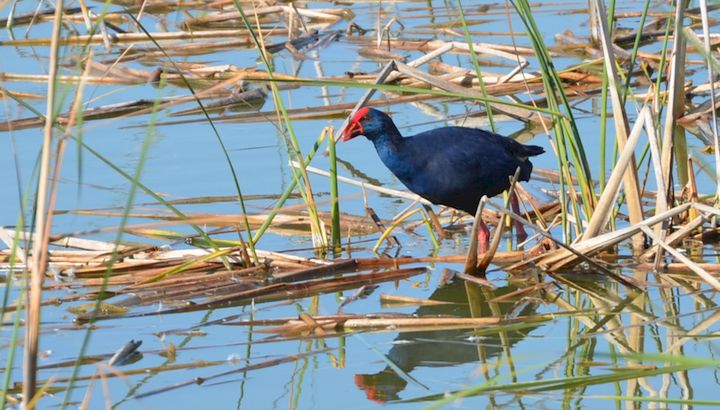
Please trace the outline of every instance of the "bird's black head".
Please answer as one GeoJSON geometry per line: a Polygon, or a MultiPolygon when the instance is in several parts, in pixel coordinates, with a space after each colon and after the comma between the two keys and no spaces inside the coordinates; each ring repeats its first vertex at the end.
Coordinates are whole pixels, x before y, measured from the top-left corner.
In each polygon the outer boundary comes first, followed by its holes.
{"type": "Polygon", "coordinates": [[[357,136],[363,135],[371,141],[377,137],[397,130],[389,116],[383,112],[372,108],[365,107],[358,110],[351,119],[343,134],[343,141],[347,141],[357,136]]]}

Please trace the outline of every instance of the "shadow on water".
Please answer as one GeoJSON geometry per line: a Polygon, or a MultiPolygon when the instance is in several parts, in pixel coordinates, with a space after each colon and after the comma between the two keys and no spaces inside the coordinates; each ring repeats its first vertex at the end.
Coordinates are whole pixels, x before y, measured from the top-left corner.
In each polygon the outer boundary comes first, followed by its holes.
{"type": "MultiPolygon", "coordinates": [[[[473,337],[473,330],[416,331],[399,333],[386,356],[405,373],[409,374],[418,368],[429,367],[439,368],[444,367],[448,368],[466,363],[486,363],[490,358],[502,356],[503,352],[525,338],[538,325],[517,330],[499,331],[495,333],[486,333],[481,337],[473,337]]],[[[449,303],[419,307],[414,313],[417,317],[448,316],[459,317],[500,317],[533,315],[538,307],[535,303],[523,303],[493,302],[492,300],[518,290],[516,286],[510,285],[492,289],[459,280],[435,290],[429,299],[449,303]]],[[[376,373],[355,375],[355,384],[366,393],[368,399],[382,403],[398,400],[401,393],[409,383],[388,365],[376,373]]]]}

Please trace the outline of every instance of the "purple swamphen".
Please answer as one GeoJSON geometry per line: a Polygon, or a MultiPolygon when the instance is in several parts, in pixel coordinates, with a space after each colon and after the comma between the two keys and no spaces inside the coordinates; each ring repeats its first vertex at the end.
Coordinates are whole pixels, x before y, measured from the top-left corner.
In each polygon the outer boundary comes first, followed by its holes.
{"type": "MultiPolygon", "coordinates": [[[[500,194],[509,188],[511,177],[520,166],[520,181],[529,181],[533,165],[527,158],[544,153],[544,149],[538,146],[521,144],[510,138],[478,129],[463,127],[443,127],[424,132],[411,137],[403,137],[389,116],[383,112],[372,108],[361,108],[353,116],[343,134],[343,142],[362,134],[373,143],[381,160],[389,169],[408,189],[435,204],[445,205],[474,215],[482,195],[490,197],[500,194]]],[[[488,249],[489,232],[485,224],[481,222],[478,236],[480,251],[484,253],[488,249]]],[[[518,237],[527,237],[521,224],[515,224],[518,237]]],[[[513,196],[512,201],[514,212],[519,213],[517,198],[513,196]]]]}

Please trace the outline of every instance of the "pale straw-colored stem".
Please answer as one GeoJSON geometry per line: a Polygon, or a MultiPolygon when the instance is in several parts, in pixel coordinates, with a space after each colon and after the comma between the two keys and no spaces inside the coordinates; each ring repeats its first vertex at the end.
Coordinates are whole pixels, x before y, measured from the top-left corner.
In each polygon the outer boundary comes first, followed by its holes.
{"type": "Polygon", "coordinates": [[[23,376],[23,407],[27,407],[34,396],[36,387],[37,359],[41,314],[42,288],[47,260],[47,252],[50,217],[48,210],[48,189],[50,168],[54,115],[55,77],[57,73],[59,40],[62,21],[63,0],[57,0],[55,7],[55,16],[49,60],[49,74],[46,115],[41,156],[35,215],[35,234],[32,254],[30,287],[28,297],[27,320],[25,328],[25,342],[23,376]]]}

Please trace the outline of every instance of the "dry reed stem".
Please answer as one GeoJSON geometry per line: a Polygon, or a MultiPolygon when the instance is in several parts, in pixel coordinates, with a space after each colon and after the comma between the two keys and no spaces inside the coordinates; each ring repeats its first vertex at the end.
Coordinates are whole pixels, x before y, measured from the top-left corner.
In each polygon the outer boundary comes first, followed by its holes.
{"type": "Polygon", "coordinates": [[[664,249],[674,257],[689,267],[694,272],[704,280],[705,282],[716,290],[720,291],[720,281],[714,277],[691,260],[663,241],[650,229],[645,225],[641,225],[640,228],[644,233],[650,237],[664,249]]]}
{"type": "MultiPolygon", "coordinates": [[[[658,136],[654,120],[652,113],[648,111],[645,114],[645,124],[650,150],[651,158],[657,189],[655,197],[656,212],[665,212],[669,207],[666,194],[668,189],[665,185],[661,160],[661,152],[657,140],[658,136]]],[[[664,239],[665,232],[660,224],[655,227],[655,233],[664,239]]],[[[659,262],[659,257],[656,262],[659,262]]]]}
{"type": "MultiPolygon", "coordinates": [[[[712,85],[715,78],[714,68],[710,59],[712,55],[710,44],[710,35],[708,17],[708,9],[707,0],[699,0],[704,38],[704,44],[707,62],[708,74],[709,83],[712,85]]],[[[720,140],[718,128],[718,120],[716,110],[711,110],[711,126],[713,137],[715,165],[716,169],[716,203],[720,202],[720,140]]],[[[710,87],[710,99],[712,108],[716,106],[716,100],[715,87],[710,87]]]]}
{"type": "MultiPolygon", "coordinates": [[[[675,216],[687,211],[694,204],[687,203],[677,206],[665,212],[646,219],[642,223],[615,230],[589,239],[576,244],[573,247],[576,251],[585,255],[590,256],[595,253],[613,246],[633,236],[641,231],[641,226],[653,226],[675,216]]],[[[568,259],[573,253],[564,249],[559,250],[548,254],[538,263],[540,265],[551,271],[557,270],[567,265],[573,258],[568,259]]]]}
{"type": "MultiPolygon", "coordinates": [[[[674,246],[681,242],[685,238],[691,235],[693,231],[700,227],[707,219],[701,215],[700,215],[678,229],[666,238],[663,238],[662,234],[655,230],[655,235],[663,240],[668,246],[674,246]]],[[[654,257],[657,253],[658,244],[653,244],[653,246],[638,258],[641,260],[646,260],[654,257]]],[[[656,261],[656,269],[659,269],[659,264],[662,260],[658,259],[656,261]]],[[[665,229],[660,232],[664,233],[665,229]]]]}
{"type": "MultiPolygon", "coordinates": [[[[418,70],[412,67],[396,61],[396,66],[399,72],[406,75],[424,82],[432,86],[439,88],[443,90],[473,97],[485,97],[482,93],[452,83],[418,70]]],[[[487,102],[493,109],[525,122],[531,122],[539,120],[549,125],[552,121],[542,116],[538,116],[537,113],[523,108],[487,102]]]]}
{"type": "MultiPolygon", "coordinates": [[[[156,105],[146,100],[137,100],[126,103],[113,104],[106,106],[93,108],[83,111],[83,116],[84,120],[136,116],[149,113],[156,109],[158,111],[164,109],[180,104],[195,101],[210,96],[215,96],[217,92],[246,78],[246,74],[240,73],[226,80],[197,92],[195,96],[191,95],[187,95],[179,97],[174,97],[169,100],[156,105]]],[[[0,131],[7,131],[28,128],[38,126],[42,123],[42,119],[35,117],[0,123],[0,131]]],[[[117,81],[113,79],[91,77],[80,77],[72,76],[72,78],[77,78],[77,82],[85,81],[90,84],[93,80],[110,81],[117,81]]],[[[57,117],[56,121],[62,124],[67,124],[68,118],[64,114],[57,117]]],[[[47,80],[47,76],[39,76],[47,80]]]]}
{"type": "Polygon", "coordinates": [[[670,92],[668,103],[669,111],[666,115],[666,119],[663,132],[662,156],[663,178],[667,191],[668,202],[671,202],[673,153],[675,150],[676,120],[682,116],[684,112],[684,87],[685,69],[684,65],[685,55],[685,39],[681,34],[684,15],[684,6],[685,0],[676,0],[675,5],[675,35],[673,40],[672,57],[670,64],[670,79],[667,87],[670,92]]]}
{"type": "Polygon", "coordinates": [[[384,293],[379,296],[381,306],[391,306],[395,307],[404,306],[429,306],[444,305],[453,304],[453,302],[443,301],[431,299],[426,299],[411,297],[403,296],[392,294],[386,294],[384,293]]]}
{"type": "MultiPolygon", "coordinates": [[[[10,250],[14,248],[14,237],[15,229],[8,229],[0,228],[0,239],[7,247],[10,250]]],[[[19,260],[20,264],[25,265],[27,261],[26,261],[24,252],[16,252],[15,257],[19,260]]]]}
{"type": "MultiPolygon", "coordinates": [[[[341,176],[337,176],[338,181],[346,183],[385,194],[407,199],[429,205],[432,205],[432,203],[417,195],[403,191],[387,188],[341,176]]],[[[306,168],[308,172],[319,175],[330,177],[330,173],[324,170],[316,168],[308,165],[306,168]]],[[[299,167],[299,164],[295,161],[290,161],[289,164],[293,167],[299,167]]]]}
{"type": "MultiPolygon", "coordinates": [[[[164,251],[152,248],[139,253],[133,253],[133,258],[118,263],[118,275],[129,273],[138,267],[169,266],[182,263],[189,258],[207,254],[207,250],[202,249],[170,250],[164,251]]],[[[106,251],[92,251],[50,250],[50,259],[54,267],[74,267],[76,273],[91,272],[102,273],[100,265],[109,261],[110,257],[106,251]]],[[[396,267],[401,265],[427,263],[464,263],[468,256],[463,254],[430,257],[369,259],[365,258],[353,259],[360,268],[396,267]]],[[[257,249],[258,256],[270,260],[271,265],[294,269],[304,266],[313,266],[343,262],[343,260],[332,262],[317,259],[297,257],[292,255],[266,251],[257,249]]],[[[497,252],[492,263],[513,263],[521,261],[527,256],[527,252],[517,251],[497,252]]],[[[5,261],[10,255],[10,250],[0,250],[0,262],[5,261]]],[[[240,252],[231,254],[238,258],[242,256],[240,252]]],[[[6,266],[0,263],[0,268],[5,270],[6,266]]]]}
{"type": "MultiPolygon", "coordinates": [[[[245,40],[248,47],[253,45],[247,30],[201,30],[203,31],[183,32],[154,32],[149,34],[157,42],[219,38],[232,38],[245,40]]],[[[73,35],[65,37],[59,39],[59,44],[65,46],[91,44],[103,44],[106,40],[113,44],[152,42],[153,40],[144,33],[117,33],[109,37],[103,36],[102,34],[84,35],[73,35]]],[[[35,38],[33,39],[21,39],[0,41],[0,46],[10,46],[14,47],[31,46],[51,46],[52,38],[35,38]]],[[[287,35],[287,30],[277,29],[266,30],[262,29],[263,35],[283,36],[287,35]]]]}
{"type": "MultiPolygon", "coordinates": [[[[124,231],[138,236],[176,240],[197,239],[197,234],[189,235],[166,231],[160,231],[153,228],[192,224],[193,225],[208,225],[219,228],[236,226],[244,223],[244,218],[247,218],[252,227],[262,226],[269,214],[186,214],[186,218],[180,218],[173,215],[153,213],[135,213],[128,215],[132,218],[144,218],[162,221],[157,222],[126,226],[124,231]]],[[[271,229],[277,234],[289,236],[296,235],[304,235],[308,230],[304,227],[308,226],[307,213],[298,211],[305,204],[299,204],[282,208],[284,212],[276,215],[276,222],[271,229]]],[[[344,231],[348,228],[352,229],[353,236],[362,236],[374,231],[374,227],[365,217],[343,214],[340,222],[344,231]]],[[[118,212],[87,210],[65,211],[70,214],[119,217],[123,214],[118,212]]],[[[331,220],[330,212],[318,212],[324,224],[331,220]]],[[[98,232],[115,232],[117,227],[100,229],[98,232]]],[[[318,201],[318,204],[330,203],[326,201],[318,201]]],[[[92,231],[88,233],[98,233],[92,231]]]]}
{"type": "MultiPolygon", "coordinates": [[[[281,282],[255,288],[235,290],[218,297],[214,295],[206,301],[187,306],[180,307],[159,312],[150,312],[127,316],[125,317],[150,316],[160,314],[181,313],[251,303],[259,303],[279,300],[298,299],[313,295],[340,291],[359,287],[363,285],[373,284],[401,280],[425,272],[427,267],[400,269],[389,271],[320,279],[296,283],[281,282]]],[[[157,297],[153,291],[150,301],[157,297]]]]}
{"type": "Polygon", "coordinates": [[[470,274],[460,273],[462,272],[456,272],[455,277],[482,287],[485,287],[491,289],[496,289],[496,286],[486,279],[479,276],[474,276],[470,274]]]}
{"type": "MultiPolygon", "coordinates": [[[[630,288],[638,289],[638,286],[631,281],[611,271],[596,261],[572,247],[555,238],[539,226],[533,224],[508,209],[499,207],[492,202],[489,204],[497,209],[505,215],[522,224],[531,228],[543,237],[552,241],[563,250],[585,262],[597,269],[601,272],[630,288]]],[[[537,255],[508,267],[508,270],[512,270],[519,269],[531,263],[538,261],[542,262],[543,255],[537,255]]]]}
{"type": "MultiPolygon", "coordinates": [[[[609,82],[609,88],[613,111],[613,117],[615,124],[615,134],[619,149],[623,150],[628,141],[630,130],[628,119],[620,94],[619,87],[620,82],[617,71],[615,58],[612,46],[611,36],[607,22],[607,11],[603,0],[595,0],[595,7],[599,21],[598,27],[602,42],[602,46],[605,60],[605,66],[609,82]]],[[[639,186],[634,156],[634,152],[630,152],[627,161],[627,166],[623,166],[624,174],[624,184],[625,199],[628,209],[631,224],[640,223],[643,219],[643,209],[640,201],[639,186]]],[[[589,238],[597,234],[603,225],[591,225],[595,229],[589,235],[584,233],[583,238],[589,238]]],[[[642,239],[638,235],[634,241],[634,246],[638,247],[642,245],[642,239]]],[[[605,216],[611,214],[606,204],[606,209],[601,210],[603,221],[605,216]]],[[[640,115],[636,121],[636,125],[633,130],[637,129],[637,122],[644,121],[644,116],[640,115]]]]}
{"type": "MultiPolygon", "coordinates": [[[[353,115],[369,101],[377,90],[373,88],[367,90],[353,108],[341,126],[339,127],[337,132],[334,137],[336,141],[340,140],[353,115]]],[[[390,74],[392,72],[396,70],[396,66],[394,60],[385,65],[378,75],[374,82],[376,85],[383,84],[390,74]]]]}
{"type": "Polygon", "coordinates": [[[47,96],[34,93],[18,91],[13,91],[0,89],[0,98],[5,99],[14,97],[18,99],[27,100],[38,100],[45,99],[47,96]]]}
{"type": "MultiPolygon", "coordinates": [[[[310,331],[316,324],[327,330],[339,331],[348,330],[388,330],[394,332],[400,330],[404,332],[421,330],[428,331],[436,331],[456,329],[479,328],[517,323],[527,323],[531,321],[545,321],[550,319],[546,316],[534,317],[519,317],[511,319],[505,319],[497,317],[465,318],[431,317],[368,317],[344,315],[325,317],[314,317],[314,323],[308,323],[300,319],[286,319],[282,325],[257,331],[262,333],[295,334],[310,331]]],[[[246,322],[252,325],[259,325],[254,322],[246,322]]],[[[277,319],[272,322],[284,321],[282,319],[277,319]]],[[[245,325],[241,322],[234,325],[245,325]]]]}
{"type": "Polygon", "coordinates": [[[23,369],[23,404],[26,408],[35,394],[37,371],[37,357],[41,316],[42,288],[47,259],[48,236],[52,219],[52,209],[48,208],[48,201],[49,181],[53,130],[56,84],[54,79],[57,74],[59,42],[63,4],[63,0],[58,0],[56,6],[49,62],[48,77],[53,80],[48,83],[46,114],[39,174],[35,213],[35,233],[33,246],[30,287],[27,298],[27,321],[25,325],[25,339],[23,369]]]}
{"type": "MultiPolygon", "coordinates": [[[[576,243],[596,236],[607,224],[611,216],[616,199],[619,192],[621,183],[624,179],[627,195],[628,183],[638,182],[632,177],[628,178],[628,173],[632,173],[636,178],[634,155],[636,145],[639,140],[650,108],[645,106],[638,117],[629,135],[620,145],[621,153],[602,193],[596,204],[595,209],[582,236],[576,240],[576,243]]],[[[639,207],[639,196],[636,197],[639,207]]],[[[631,216],[631,223],[638,223],[633,221],[631,216]]],[[[617,112],[614,116],[618,118],[617,112]]]]}

